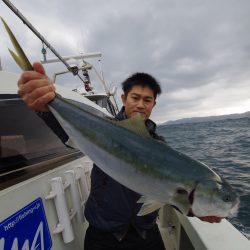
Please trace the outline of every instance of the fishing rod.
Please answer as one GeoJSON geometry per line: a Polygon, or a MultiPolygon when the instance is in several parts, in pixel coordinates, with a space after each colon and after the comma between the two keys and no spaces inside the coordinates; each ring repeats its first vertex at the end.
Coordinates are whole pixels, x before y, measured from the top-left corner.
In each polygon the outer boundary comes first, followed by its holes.
{"type": "Polygon", "coordinates": [[[46,45],[62,63],[66,66],[69,71],[73,73],[73,75],[76,75],[84,82],[83,78],[79,75],[78,70],[79,70],[77,66],[70,66],[60,55],[46,39],[38,32],[35,28],[22,14],[9,0],[2,0],[18,17],[22,20],[25,25],[27,25],[30,30],[46,45]]]}

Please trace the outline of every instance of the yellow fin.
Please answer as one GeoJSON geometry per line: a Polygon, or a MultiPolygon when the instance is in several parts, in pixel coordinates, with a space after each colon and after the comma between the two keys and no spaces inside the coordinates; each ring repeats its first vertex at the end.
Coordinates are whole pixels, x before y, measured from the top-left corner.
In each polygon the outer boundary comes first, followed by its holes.
{"type": "Polygon", "coordinates": [[[0,17],[10,38],[12,43],[16,50],[17,54],[16,55],[13,51],[9,50],[12,56],[17,63],[21,68],[23,70],[33,70],[32,66],[28,59],[23,50],[19,44],[11,30],[8,26],[7,24],[2,17],[0,17]]]}
{"type": "Polygon", "coordinates": [[[136,115],[128,119],[127,119],[120,121],[115,121],[115,123],[138,134],[142,136],[149,137],[150,137],[150,135],[147,129],[143,119],[142,118],[139,114],[136,114],[136,115]]]}
{"type": "Polygon", "coordinates": [[[143,204],[140,210],[137,214],[137,216],[143,216],[153,212],[159,209],[164,206],[164,203],[156,201],[146,197],[142,197],[136,202],[139,203],[143,203],[143,204]]]}
{"type": "Polygon", "coordinates": [[[11,55],[15,61],[19,66],[22,70],[25,70],[25,66],[23,66],[23,61],[21,59],[16,53],[9,49],[9,51],[11,55]]]}

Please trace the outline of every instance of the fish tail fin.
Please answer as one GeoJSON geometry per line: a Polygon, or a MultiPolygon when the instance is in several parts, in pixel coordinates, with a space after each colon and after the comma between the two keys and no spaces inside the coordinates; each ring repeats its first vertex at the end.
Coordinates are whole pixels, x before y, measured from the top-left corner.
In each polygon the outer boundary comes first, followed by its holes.
{"type": "Polygon", "coordinates": [[[24,52],[14,35],[9,27],[2,17],[0,17],[1,20],[7,32],[14,47],[16,51],[16,53],[15,53],[9,49],[9,51],[12,56],[16,62],[22,70],[33,70],[33,68],[27,57],[24,52]]]}

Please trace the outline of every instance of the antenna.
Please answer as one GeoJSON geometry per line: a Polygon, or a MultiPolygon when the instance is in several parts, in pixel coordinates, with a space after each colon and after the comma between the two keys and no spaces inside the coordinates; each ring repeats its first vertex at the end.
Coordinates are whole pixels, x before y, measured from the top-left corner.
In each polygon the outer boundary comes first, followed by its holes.
{"type": "Polygon", "coordinates": [[[78,68],[77,66],[71,67],[59,54],[50,44],[34,27],[21,13],[9,0],[2,0],[18,17],[22,20],[24,24],[26,24],[31,31],[47,46],[63,64],[66,66],[69,71],[73,73],[73,75],[77,75],[82,81],[84,81],[78,73],[78,68]]]}
{"type": "Polygon", "coordinates": [[[101,60],[100,59],[98,60],[100,71],[100,73],[103,80],[104,82],[104,76],[102,68],[101,60]]]}

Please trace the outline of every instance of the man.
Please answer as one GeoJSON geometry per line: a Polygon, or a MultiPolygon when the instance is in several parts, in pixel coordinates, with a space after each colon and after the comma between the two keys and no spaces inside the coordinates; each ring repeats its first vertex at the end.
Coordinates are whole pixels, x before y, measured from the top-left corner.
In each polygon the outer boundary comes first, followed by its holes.
{"type": "MultiPolygon", "coordinates": [[[[85,238],[85,250],[95,250],[104,249],[108,250],[117,249],[132,249],[165,250],[164,245],[156,223],[158,211],[149,214],[144,216],[137,216],[141,206],[137,201],[140,197],[139,194],[123,186],[107,175],[94,164],[91,175],[91,191],[85,207],[85,216],[89,223],[85,238]]],[[[161,92],[160,84],[150,75],[143,73],[136,73],[124,81],[122,85],[124,92],[122,96],[123,107],[116,117],[117,120],[123,120],[131,117],[137,114],[141,115],[150,134],[154,139],[162,141],[164,139],[155,133],[156,125],[149,119],[152,110],[156,103],[156,98],[161,92]]],[[[21,76],[18,82],[19,89],[18,93],[26,104],[34,110],[39,111],[39,114],[63,141],[66,142],[68,138],[66,134],[49,111],[47,105],[55,96],[55,90],[53,84],[47,76],[41,64],[35,63],[33,66],[34,71],[24,72],[21,76]]],[[[212,217],[200,219],[212,222],[219,222],[221,218],[212,217]]]]}

